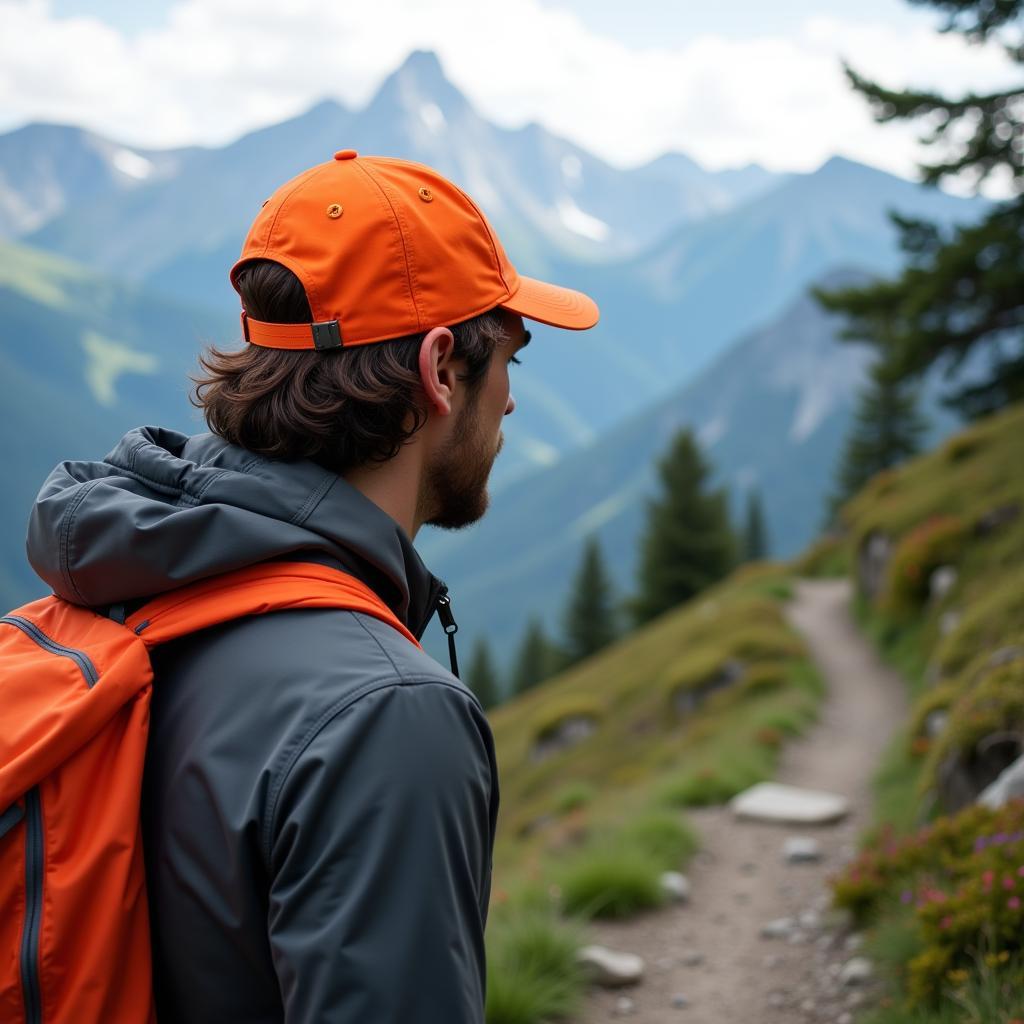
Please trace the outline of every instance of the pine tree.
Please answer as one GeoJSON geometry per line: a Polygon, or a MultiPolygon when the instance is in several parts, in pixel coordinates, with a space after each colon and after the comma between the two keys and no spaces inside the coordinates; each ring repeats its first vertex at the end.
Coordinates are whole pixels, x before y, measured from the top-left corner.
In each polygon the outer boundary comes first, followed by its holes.
{"type": "Polygon", "coordinates": [[[922,439],[928,428],[927,421],[919,414],[913,384],[901,378],[884,361],[877,361],[870,369],[868,383],[860,390],[854,421],[848,434],[838,466],[835,490],[829,500],[829,519],[834,519],[840,505],[854,495],[877,473],[896,465],[920,451],[922,439]]]}
{"type": "Polygon", "coordinates": [[[528,621],[515,663],[512,678],[512,691],[517,694],[523,693],[547,679],[557,671],[560,663],[559,653],[548,638],[538,617],[532,616],[528,621]]]}
{"type": "MultiPolygon", "coordinates": [[[[993,176],[1007,182],[1014,198],[993,205],[979,223],[942,229],[927,221],[893,215],[908,262],[900,276],[864,287],[814,293],[826,308],[847,315],[846,338],[871,342],[899,376],[917,378],[934,365],[942,366],[947,378],[974,352],[985,351],[988,373],[945,396],[944,403],[973,418],[1024,398],[1024,146],[1024,82],[1012,88],[952,98],[928,91],[891,91],[845,67],[853,88],[867,99],[878,123],[929,117],[933,127],[920,141],[938,149],[936,161],[919,165],[925,184],[936,186],[951,176],[971,177],[976,188],[993,176]]],[[[960,32],[973,42],[1000,44],[1014,63],[1024,65],[1020,20],[1024,0],[911,0],[945,10],[948,19],[942,30],[960,32]]]]}
{"type": "Polygon", "coordinates": [[[759,493],[752,488],[748,491],[747,506],[747,515],[743,540],[743,556],[745,561],[753,561],[763,559],[768,556],[768,543],[763,509],[759,493]]]}
{"type": "Polygon", "coordinates": [[[477,697],[482,707],[487,710],[497,705],[500,701],[497,674],[486,638],[482,636],[475,642],[466,680],[468,686],[477,697]]]}
{"type": "Polygon", "coordinates": [[[574,581],[565,614],[565,654],[570,665],[589,656],[612,642],[617,632],[615,605],[612,594],[612,585],[605,567],[598,539],[592,536],[586,542],[579,568],[574,581]]]}
{"type": "Polygon", "coordinates": [[[736,541],[729,522],[725,490],[707,492],[706,485],[709,470],[689,429],[683,429],[676,434],[658,465],[662,494],[656,499],[648,502],[646,531],[641,542],[638,594],[629,604],[637,623],[643,623],[679,603],[687,600],[728,573],[736,561],[736,541]]]}

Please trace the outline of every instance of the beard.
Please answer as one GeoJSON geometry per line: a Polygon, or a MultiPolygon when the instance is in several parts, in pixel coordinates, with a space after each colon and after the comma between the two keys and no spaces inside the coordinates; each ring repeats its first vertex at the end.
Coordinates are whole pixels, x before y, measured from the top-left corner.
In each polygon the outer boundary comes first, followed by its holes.
{"type": "Polygon", "coordinates": [[[443,529],[456,530],[468,526],[482,518],[490,504],[487,485],[493,462],[503,446],[503,434],[499,434],[496,447],[480,430],[474,404],[461,409],[451,437],[428,468],[426,480],[429,506],[433,511],[425,523],[443,529]]]}

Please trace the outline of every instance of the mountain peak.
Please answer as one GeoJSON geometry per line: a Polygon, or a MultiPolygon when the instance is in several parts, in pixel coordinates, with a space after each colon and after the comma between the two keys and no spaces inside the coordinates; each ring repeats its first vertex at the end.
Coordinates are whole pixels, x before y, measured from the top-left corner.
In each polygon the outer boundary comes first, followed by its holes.
{"type": "Polygon", "coordinates": [[[439,80],[446,81],[443,67],[435,51],[431,50],[416,49],[409,52],[402,64],[397,68],[395,73],[411,72],[424,78],[432,77],[439,80]]]}
{"type": "Polygon", "coordinates": [[[385,78],[369,106],[379,111],[401,109],[406,111],[419,110],[425,105],[433,104],[443,112],[456,110],[466,105],[467,101],[462,94],[447,78],[441,63],[435,52],[428,50],[412,50],[400,66],[385,78]]]}

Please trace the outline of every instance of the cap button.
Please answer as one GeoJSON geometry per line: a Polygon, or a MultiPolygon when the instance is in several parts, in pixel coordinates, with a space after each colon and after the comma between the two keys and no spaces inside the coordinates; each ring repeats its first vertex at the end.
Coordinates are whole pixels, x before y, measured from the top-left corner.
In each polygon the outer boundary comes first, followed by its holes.
{"type": "Polygon", "coordinates": [[[356,150],[350,149],[338,150],[334,155],[334,160],[346,160],[356,158],[358,154],[356,150]]]}

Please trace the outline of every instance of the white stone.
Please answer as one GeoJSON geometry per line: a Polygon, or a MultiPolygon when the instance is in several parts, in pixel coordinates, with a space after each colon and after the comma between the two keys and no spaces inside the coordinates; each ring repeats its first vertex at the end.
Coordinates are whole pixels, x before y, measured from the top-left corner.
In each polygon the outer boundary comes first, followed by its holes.
{"type": "Polygon", "coordinates": [[[945,565],[935,569],[929,576],[929,598],[932,603],[939,603],[945,597],[956,584],[958,577],[957,569],[953,566],[945,565]]]}
{"type": "Polygon", "coordinates": [[[978,802],[992,809],[998,809],[1012,799],[1024,796],[1024,755],[1006,768],[978,797],[978,802]]]}
{"type": "Polygon", "coordinates": [[[860,985],[868,981],[872,977],[873,969],[871,962],[863,957],[854,957],[844,964],[838,976],[841,983],[845,986],[850,987],[860,985]]]}
{"type": "Polygon", "coordinates": [[[791,863],[817,862],[822,859],[821,845],[816,838],[800,836],[794,836],[786,839],[783,848],[783,857],[786,862],[791,863]]]}
{"type": "Polygon", "coordinates": [[[806,789],[764,781],[735,796],[730,804],[736,818],[799,824],[823,824],[837,821],[849,814],[849,803],[844,797],[828,792],[806,789]]]}
{"type": "Polygon", "coordinates": [[[619,1016],[624,1016],[633,1015],[635,1008],[634,1001],[628,997],[623,996],[616,1001],[615,1008],[615,1014],[619,1016]]]}
{"type": "Polygon", "coordinates": [[[802,928],[812,931],[818,930],[821,926],[821,918],[817,911],[813,910],[806,910],[799,915],[799,923],[802,928]]]}
{"type": "Polygon", "coordinates": [[[939,620],[939,631],[941,636],[946,636],[953,632],[959,625],[962,618],[962,614],[959,610],[954,609],[944,612],[939,620]]]}
{"type": "Polygon", "coordinates": [[[787,938],[794,933],[796,927],[796,923],[794,919],[790,917],[784,917],[773,920],[762,926],[760,933],[761,937],[766,939],[787,938]]]}
{"type": "Polygon", "coordinates": [[[591,981],[606,987],[615,987],[634,984],[642,979],[644,971],[644,962],[642,958],[633,954],[613,951],[598,945],[590,945],[577,950],[577,962],[585,968],[591,981]]]}
{"type": "Polygon", "coordinates": [[[684,902],[689,899],[691,891],[689,880],[679,872],[667,871],[661,875],[659,882],[663,895],[676,902],[684,902]]]}

